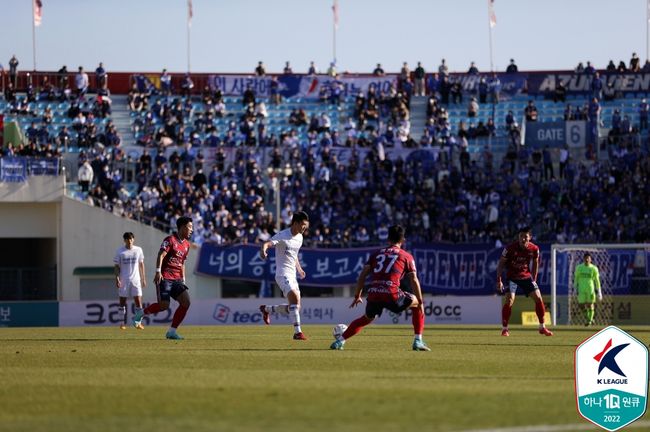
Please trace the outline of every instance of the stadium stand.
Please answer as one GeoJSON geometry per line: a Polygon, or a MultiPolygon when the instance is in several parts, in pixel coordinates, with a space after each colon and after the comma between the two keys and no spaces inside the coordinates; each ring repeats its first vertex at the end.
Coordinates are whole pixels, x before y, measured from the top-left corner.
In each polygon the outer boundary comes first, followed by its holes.
{"type": "Polygon", "coordinates": [[[407,226],[410,242],[500,242],[521,226],[533,223],[539,241],[598,242],[643,241],[650,234],[648,172],[648,105],[643,92],[619,94],[609,88],[596,94],[604,100],[592,101],[592,94],[568,94],[560,87],[546,94],[519,94],[502,99],[497,75],[480,79],[475,91],[468,92],[461,84],[464,74],[453,74],[449,79],[430,76],[426,96],[414,96],[411,80],[400,79],[388,88],[346,95],[340,82],[321,88],[318,99],[298,97],[280,98],[278,92],[259,98],[250,87],[240,96],[224,96],[220,88],[206,85],[190,94],[189,75],[164,88],[135,75],[129,94],[111,97],[115,112],[125,112],[116,126],[112,121],[109,95],[88,95],[78,103],[57,89],[51,93],[40,91],[34,101],[28,102],[30,91],[6,92],[0,107],[5,123],[17,121],[30,144],[3,154],[39,154],[34,146],[44,146],[54,152],[76,156],[75,169],[88,161],[94,173],[88,193],[73,185],[70,194],[104,209],[166,229],[178,217],[187,213],[195,219],[195,242],[261,242],[282,226],[286,225],[297,208],[309,211],[312,228],[307,243],[335,247],[382,243],[385,239],[387,225],[397,222],[407,226]],[[526,125],[581,120],[601,138],[579,148],[541,148],[522,145],[526,125]]]}

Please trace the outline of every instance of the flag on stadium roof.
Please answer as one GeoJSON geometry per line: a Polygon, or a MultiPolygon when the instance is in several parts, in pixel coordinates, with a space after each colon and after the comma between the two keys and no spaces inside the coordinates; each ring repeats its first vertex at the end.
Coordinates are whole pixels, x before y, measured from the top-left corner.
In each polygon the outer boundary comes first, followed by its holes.
{"type": "Polygon", "coordinates": [[[42,17],[42,1],[40,0],[33,0],[33,12],[34,16],[33,17],[35,26],[39,26],[41,25],[42,17]]]}
{"type": "Polygon", "coordinates": [[[494,9],[494,0],[488,0],[489,21],[490,27],[495,27],[497,22],[496,17],[496,15],[494,9]]]}
{"type": "Polygon", "coordinates": [[[332,8],[333,14],[334,24],[337,29],[338,29],[339,21],[339,15],[338,4],[338,0],[333,0],[333,4],[332,8]]]}
{"type": "Polygon", "coordinates": [[[191,23],[193,15],[193,11],[192,0],[187,0],[188,12],[188,26],[191,26],[191,23]]]}

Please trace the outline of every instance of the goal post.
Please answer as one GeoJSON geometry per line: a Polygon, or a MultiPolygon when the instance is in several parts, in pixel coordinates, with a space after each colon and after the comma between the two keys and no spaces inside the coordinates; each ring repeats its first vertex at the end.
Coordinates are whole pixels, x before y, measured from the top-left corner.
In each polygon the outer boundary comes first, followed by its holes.
{"type": "Polygon", "coordinates": [[[634,244],[552,244],[550,253],[551,261],[550,265],[551,277],[551,316],[553,325],[558,325],[558,312],[561,303],[564,308],[562,315],[562,324],[571,324],[576,325],[585,324],[584,316],[578,303],[576,289],[573,285],[575,267],[583,261],[583,257],[586,252],[591,253],[593,263],[598,267],[600,275],[601,289],[604,299],[596,304],[596,313],[595,324],[600,325],[610,324],[613,317],[613,294],[634,294],[632,283],[636,277],[647,281],[650,270],[650,243],[636,243],[634,244]]]}

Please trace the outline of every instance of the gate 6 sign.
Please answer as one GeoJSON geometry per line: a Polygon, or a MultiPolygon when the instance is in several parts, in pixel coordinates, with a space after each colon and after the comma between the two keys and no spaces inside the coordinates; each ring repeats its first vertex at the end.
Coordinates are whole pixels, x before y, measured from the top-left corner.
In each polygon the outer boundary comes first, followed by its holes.
{"type": "Polygon", "coordinates": [[[575,355],[575,383],[578,411],[585,419],[609,431],[615,431],[631,423],[642,416],[646,409],[648,384],[648,350],[646,346],[622,330],[614,326],[610,326],[595,334],[576,348],[575,355]]]}

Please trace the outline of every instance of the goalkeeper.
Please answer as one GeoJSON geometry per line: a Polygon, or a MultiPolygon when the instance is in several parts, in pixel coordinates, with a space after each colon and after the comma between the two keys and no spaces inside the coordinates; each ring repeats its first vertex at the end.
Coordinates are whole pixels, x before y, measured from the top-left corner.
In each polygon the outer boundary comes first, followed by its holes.
{"type": "Polygon", "coordinates": [[[588,252],[583,255],[583,263],[577,265],[574,274],[574,286],[576,289],[578,297],[578,301],[584,311],[586,322],[586,326],[592,325],[595,313],[594,306],[595,300],[602,301],[602,294],[599,273],[598,267],[592,264],[592,256],[588,252]]]}

